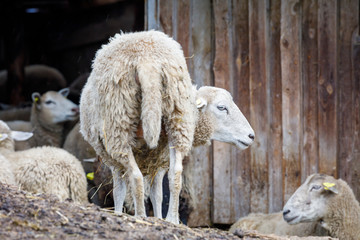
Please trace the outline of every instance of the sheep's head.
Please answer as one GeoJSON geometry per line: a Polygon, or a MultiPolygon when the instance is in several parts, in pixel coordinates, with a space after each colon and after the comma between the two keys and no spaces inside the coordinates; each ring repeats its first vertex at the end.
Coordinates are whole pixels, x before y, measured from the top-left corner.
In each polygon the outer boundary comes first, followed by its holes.
{"type": "Polygon", "coordinates": [[[52,124],[61,123],[67,121],[72,121],[78,119],[79,115],[79,107],[75,104],[66,98],[69,93],[69,88],[65,88],[57,92],[53,91],[49,91],[41,95],[36,92],[32,94],[32,98],[36,111],[38,118],[43,120],[45,124],[52,124]]]}
{"type": "Polygon", "coordinates": [[[10,150],[14,150],[14,140],[19,141],[24,141],[28,139],[33,136],[33,134],[28,132],[14,131],[12,131],[4,121],[0,120],[0,148],[4,148],[10,150]]]}
{"type": "Polygon", "coordinates": [[[327,212],[331,200],[339,194],[339,185],[337,180],[330,176],[322,174],[314,174],[309,176],[306,180],[296,191],[290,198],[284,207],[283,212],[284,220],[290,224],[294,224],[302,222],[307,222],[318,221],[324,218],[327,212]]]}
{"type": "Polygon", "coordinates": [[[254,131],[245,117],[234,102],[230,93],[224,89],[213,87],[201,87],[197,92],[196,103],[198,109],[204,113],[209,114],[212,122],[213,122],[211,139],[234,144],[241,149],[245,149],[253,143],[255,135],[254,131]]]}

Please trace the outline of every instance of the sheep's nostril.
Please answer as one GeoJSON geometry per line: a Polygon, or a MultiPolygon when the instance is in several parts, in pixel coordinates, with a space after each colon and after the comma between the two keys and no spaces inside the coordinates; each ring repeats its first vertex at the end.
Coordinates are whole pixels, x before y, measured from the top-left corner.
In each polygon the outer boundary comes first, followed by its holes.
{"type": "Polygon", "coordinates": [[[255,136],[253,134],[249,134],[248,137],[253,140],[254,140],[255,136]]]}
{"type": "Polygon", "coordinates": [[[79,108],[72,108],[71,111],[75,113],[79,113],[79,108]]]}
{"type": "Polygon", "coordinates": [[[286,214],[290,213],[290,210],[284,210],[283,212],[283,216],[288,215],[286,214]]]}

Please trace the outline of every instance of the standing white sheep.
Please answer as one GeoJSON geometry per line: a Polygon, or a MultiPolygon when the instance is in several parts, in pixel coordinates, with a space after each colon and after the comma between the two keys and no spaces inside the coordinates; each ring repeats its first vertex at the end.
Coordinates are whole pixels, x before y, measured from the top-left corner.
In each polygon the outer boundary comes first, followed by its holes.
{"type": "Polygon", "coordinates": [[[10,163],[12,171],[15,177],[16,184],[20,186],[23,190],[35,193],[47,193],[56,195],[60,200],[64,200],[70,198],[76,202],[83,203],[87,203],[87,182],[85,173],[80,163],[76,158],[66,151],[62,149],[53,147],[41,147],[15,152],[14,149],[14,139],[23,140],[29,137],[28,133],[11,131],[7,125],[2,121],[0,121],[0,152],[10,163]],[[19,139],[20,137],[24,139],[19,139]]]}
{"type": "Polygon", "coordinates": [[[38,146],[51,146],[60,147],[62,146],[64,125],[67,122],[77,120],[79,116],[79,110],[78,106],[66,98],[69,93],[69,88],[65,88],[57,92],[53,91],[49,91],[41,95],[36,92],[32,94],[33,103],[31,113],[31,118],[30,122],[24,121],[13,121],[7,122],[8,126],[13,130],[33,132],[34,136],[26,142],[20,143],[16,143],[16,150],[23,150],[38,146]]]}
{"type": "MultiPolygon", "coordinates": [[[[138,149],[143,150],[142,146],[159,151],[159,140],[163,129],[166,136],[165,146],[169,149],[169,182],[170,194],[169,209],[166,219],[174,223],[179,223],[178,209],[183,157],[188,154],[193,144],[195,129],[199,117],[198,110],[208,112],[209,121],[214,128],[208,139],[230,142],[243,149],[248,147],[253,141],[254,133],[248,122],[232,100],[231,95],[223,89],[213,88],[204,88],[197,91],[193,88],[181,47],[178,43],[161,32],[153,31],[115,35],[107,45],[103,45],[96,55],[93,65],[93,69],[83,90],[80,102],[80,130],[84,137],[94,148],[103,161],[111,167],[114,180],[115,211],[121,212],[126,190],[125,182],[118,169],[123,167],[127,175],[135,206],[135,215],[145,216],[143,175],[134,157],[134,150],[138,149]],[[145,145],[137,138],[137,133],[140,125],[145,145]]],[[[164,166],[157,166],[158,173],[155,177],[155,186],[160,186],[161,177],[166,170],[164,166]]],[[[155,199],[161,198],[160,187],[154,187],[153,192],[155,199]]]]}
{"type": "Polygon", "coordinates": [[[331,237],[339,238],[339,240],[356,240],[360,238],[360,208],[359,203],[356,199],[352,190],[344,180],[336,179],[331,176],[320,174],[313,174],[306,179],[306,180],[296,191],[290,198],[284,207],[283,212],[284,219],[290,224],[295,224],[303,222],[315,221],[319,221],[322,227],[328,230],[331,237]]]}

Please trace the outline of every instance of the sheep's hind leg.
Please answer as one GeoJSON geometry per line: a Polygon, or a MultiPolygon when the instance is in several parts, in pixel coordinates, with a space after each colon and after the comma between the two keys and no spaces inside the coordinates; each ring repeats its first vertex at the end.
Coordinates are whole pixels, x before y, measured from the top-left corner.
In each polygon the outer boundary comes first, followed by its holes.
{"type": "Polygon", "coordinates": [[[158,218],[162,218],[162,201],[163,196],[162,185],[164,176],[166,172],[166,170],[164,169],[159,169],[157,173],[151,186],[150,195],[150,199],[152,203],[154,214],[154,216],[158,218]]]}
{"type": "Polygon", "coordinates": [[[144,187],[143,176],[135,160],[134,156],[130,147],[128,147],[126,152],[122,152],[116,159],[119,159],[121,164],[123,165],[127,173],[130,185],[130,189],[134,202],[135,212],[135,216],[146,216],[144,201],[144,187]]]}
{"type": "Polygon", "coordinates": [[[168,174],[169,180],[170,198],[169,203],[169,207],[166,219],[168,221],[177,224],[179,224],[179,197],[181,189],[182,183],[182,169],[183,171],[182,161],[185,154],[171,146],[173,145],[169,143],[170,151],[170,165],[168,174]]]}
{"type": "Polygon", "coordinates": [[[111,171],[112,171],[113,181],[113,196],[115,208],[115,213],[122,213],[124,201],[126,196],[126,183],[124,177],[122,177],[120,171],[115,167],[110,167],[111,171]]]}

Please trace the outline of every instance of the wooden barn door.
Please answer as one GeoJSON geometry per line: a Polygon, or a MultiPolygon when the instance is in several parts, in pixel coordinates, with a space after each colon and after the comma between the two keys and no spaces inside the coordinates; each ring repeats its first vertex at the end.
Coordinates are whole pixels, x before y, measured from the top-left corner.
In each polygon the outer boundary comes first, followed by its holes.
{"type": "Polygon", "coordinates": [[[228,144],[216,142],[210,147],[202,147],[193,151],[186,169],[191,172],[198,200],[189,224],[193,226],[204,226],[212,224],[230,224],[251,212],[275,212],[281,210],[283,205],[309,174],[320,172],[342,178],[347,181],[354,190],[356,197],[360,199],[360,69],[359,0],[178,0],[147,0],[145,22],[148,29],[159,29],[174,37],[183,47],[192,79],[198,86],[211,85],[224,88],[231,92],[236,103],[250,122],[256,133],[256,142],[248,149],[243,152],[228,144]]]}

